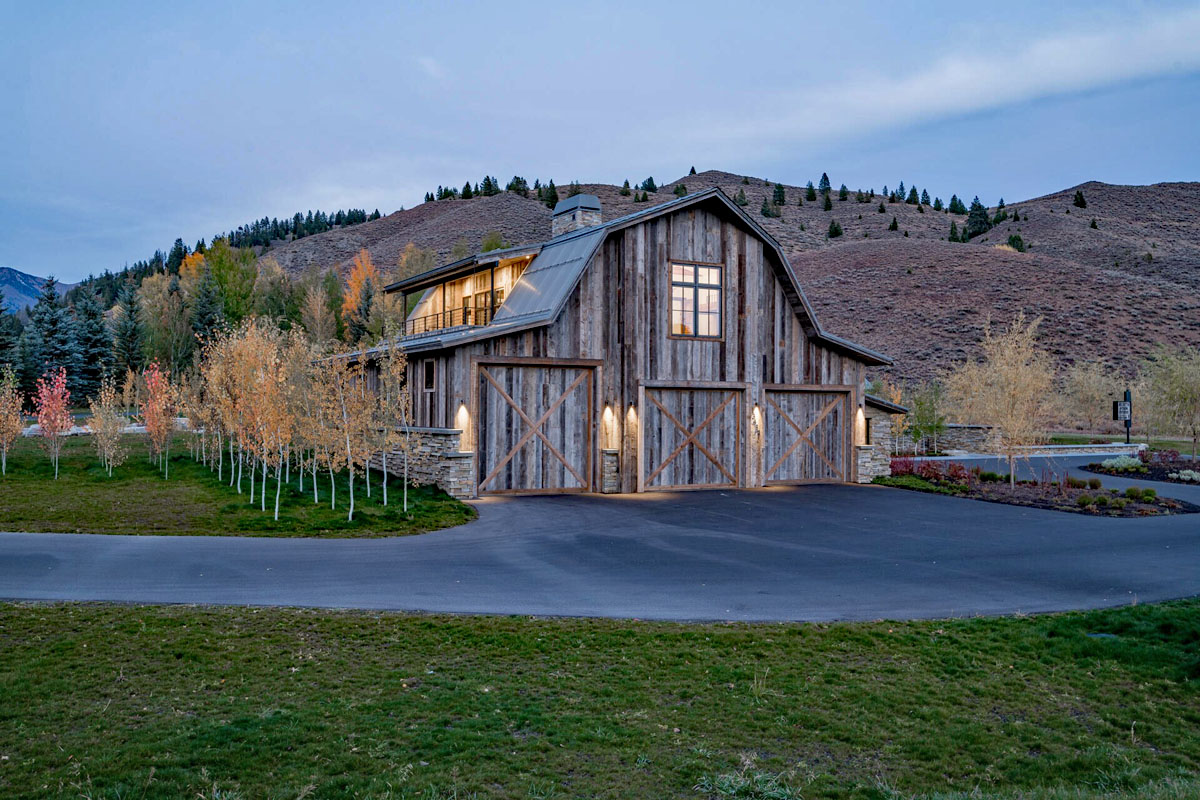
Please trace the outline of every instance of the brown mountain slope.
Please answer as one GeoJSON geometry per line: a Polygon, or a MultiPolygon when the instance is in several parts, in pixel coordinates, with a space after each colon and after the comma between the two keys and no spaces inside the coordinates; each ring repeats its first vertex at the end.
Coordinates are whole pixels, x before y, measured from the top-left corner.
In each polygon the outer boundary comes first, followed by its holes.
{"type": "MultiPolygon", "coordinates": [[[[608,184],[582,184],[582,190],[600,197],[606,220],[670,199],[678,182],[691,191],[719,185],[731,198],[744,191],[747,212],[783,244],[825,328],[893,355],[900,378],[929,377],[974,350],[985,319],[1004,322],[1019,311],[1044,316],[1045,341],[1063,363],[1098,358],[1129,366],[1159,344],[1200,346],[1200,197],[1199,183],[1167,183],[1148,186],[1120,186],[1091,182],[1050,195],[1007,205],[1021,214],[967,244],[946,242],[952,220],[962,229],[966,218],[903,203],[856,202],[853,187],[845,202],[833,190],[831,211],[823,211],[822,201],[803,201],[804,187],[786,186],[787,203],[778,219],[761,217],[762,200],[774,193],[771,181],[711,170],[664,185],[643,204],[608,184]],[[1025,254],[997,247],[1016,233],[1030,248],[1025,254]],[[1080,210],[1071,204],[1076,189],[1083,191],[1089,207],[1080,210]],[[845,235],[832,239],[827,237],[831,219],[839,222],[845,235]],[[887,230],[894,217],[898,230],[887,230]]],[[[272,247],[266,254],[293,275],[310,267],[347,269],[356,251],[365,246],[386,273],[409,241],[436,250],[440,262],[447,261],[453,244],[462,238],[475,250],[486,232],[498,230],[513,244],[541,241],[549,236],[549,209],[534,199],[502,194],[491,197],[428,203],[377,220],[272,247]]]]}

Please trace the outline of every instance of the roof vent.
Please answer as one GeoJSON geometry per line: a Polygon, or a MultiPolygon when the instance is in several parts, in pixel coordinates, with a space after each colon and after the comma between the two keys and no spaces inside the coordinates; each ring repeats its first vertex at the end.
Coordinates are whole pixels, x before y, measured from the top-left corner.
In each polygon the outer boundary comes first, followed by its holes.
{"type": "Polygon", "coordinates": [[[588,194],[578,194],[560,201],[554,208],[552,220],[552,236],[556,237],[569,232],[598,225],[602,223],[601,205],[597,196],[588,194]]]}

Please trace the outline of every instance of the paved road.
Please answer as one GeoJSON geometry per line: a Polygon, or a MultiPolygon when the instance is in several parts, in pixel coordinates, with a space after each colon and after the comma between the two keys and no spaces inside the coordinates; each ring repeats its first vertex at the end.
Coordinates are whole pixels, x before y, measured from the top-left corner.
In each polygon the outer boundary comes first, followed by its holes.
{"type": "MultiPolygon", "coordinates": [[[[493,499],[480,502],[480,520],[462,527],[416,537],[379,540],[326,540],[39,534],[0,534],[0,598],[17,599],[282,605],[548,615],[575,615],[700,620],[813,620],[934,617],[1045,611],[1151,601],[1200,594],[1200,514],[1154,519],[1097,519],[875,487],[813,486],[749,491],[711,491],[611,497],[587,496],[493,499]]],[[[1165,493],[1200,502],[1200,488],[1157,485],[1165,493]]]]}

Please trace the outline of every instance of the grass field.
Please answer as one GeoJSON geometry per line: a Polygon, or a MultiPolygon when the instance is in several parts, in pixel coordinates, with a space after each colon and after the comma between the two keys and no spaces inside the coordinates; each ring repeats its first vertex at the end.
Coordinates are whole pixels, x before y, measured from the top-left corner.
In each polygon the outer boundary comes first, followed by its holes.
{"type": "Polygon", "coordinates": [[[1005,798],[1182,800],[1200,796],[1200,602],[1196,601],[1029,618],[821,625],[697,625],[590,620],[424,616],[317,611],[75,605],[0,605],[0,796],[7,798],[618,798],[840,798],[862,800],[1005,798]]]}
{"type": "Polygon", "coordinates": [[[242,495],[188,455],[182,436],[174,445],[168,480],[146,458],[146,436],[125,436],[130,458],[108,478],[100,467],[90,436],[70,437],[64,441],[58,481],[54,480],[51,463],[34,438],[20,439],[8,459],[8,475],[0,479],[0,530],[142,534],[371,537],[411,534],[460,524],[475,517],[474,509],[429,486],[409,491],[409,515],[400,510],[400,480],[389,482],[389,506],[383,507],[379,473],[373,473],[372,498],[367,498],[361,475],[356,480],[356,506],[354,522],[347,522],[348,493],[344,474],[337,477],[337,509],[330,509],[328,476],[317,482],[322,502],[314,505],[309,482],[303,495],[297,491],[296,472],[281,493],[280,520],[273,521],[275,481],[268,482],[267,512],[249,502],[249,477],[244,474],[242,495]]]}

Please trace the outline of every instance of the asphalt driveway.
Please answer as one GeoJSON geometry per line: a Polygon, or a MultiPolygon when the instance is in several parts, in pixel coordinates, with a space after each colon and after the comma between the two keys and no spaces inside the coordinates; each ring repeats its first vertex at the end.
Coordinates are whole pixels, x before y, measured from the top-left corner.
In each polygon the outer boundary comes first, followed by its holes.
{"type": "MultiPolygon", "coordinates": [[[[463,527],[414,537],[377,540],[275,539],[0,533],[0,597],[7,599],[280,605],[544,615],[573,615],[698,620],[814,620],[939,617],[1090,608],[1200,594],[1200,514],[1150,519],[1101,519],[867,486],[809,486],[761,490],[491,499],[479,502],[480,519],[463,527]]],[[[1157,486],[1161,493],[1200,503],[1200,487],[1157,486]]]]}

